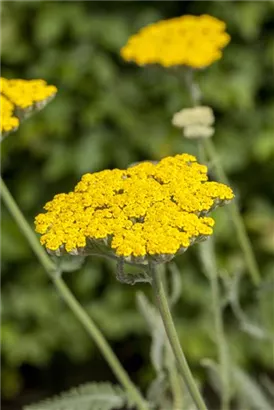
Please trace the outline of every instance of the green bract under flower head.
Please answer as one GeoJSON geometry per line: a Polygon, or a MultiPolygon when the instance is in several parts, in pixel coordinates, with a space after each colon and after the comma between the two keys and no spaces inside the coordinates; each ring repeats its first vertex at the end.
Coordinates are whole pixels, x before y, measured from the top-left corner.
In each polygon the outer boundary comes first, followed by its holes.
{"type": "Polygon", "coordinates": [[[158,262],[170,260],[178,253],[187,249],[191,244],[212,234],[213,230],[214,220],[207,216],[212,209],[232,199],[234,195],[231,189],[224,184],[208,181],[206,166],[198,164],[194,155],[182,154],[171,157],[166,157],[157,163],[143,162],[124,170],[116,169],[103,171],[91,174],[85,174],[72,193],[57,195],[44,206],[46,213],[40,214],[35,219],[36,231],[41,234],[41,243],[50,251],[59,255],[66,252],[74,254],[92,254],[95,246],[102,246],[115,257],[122,257],[126,262],[146,264],[150,258],[158,262]]]}

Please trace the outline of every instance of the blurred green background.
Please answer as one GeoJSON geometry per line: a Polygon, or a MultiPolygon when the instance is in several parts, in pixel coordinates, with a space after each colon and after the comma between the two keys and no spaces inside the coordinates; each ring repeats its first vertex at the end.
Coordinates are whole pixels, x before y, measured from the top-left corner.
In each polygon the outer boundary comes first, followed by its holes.
{"type": "MultiPolygon", "coordinates": [[[[274,103],[274,25],[274,2],[237,1],[215,2],[170,1],[162,2],[127,1],[115,2],[84,1],[65,2],[49,1],[15,2],[2,2],[2,76],[9,78],[42,78],[58,87],[58,95],[45,109],[23,123],[19,130],[5,139],[2,145],[2,173],[6,183],[32,226],[34,217],[54,194],[71,190],[83,173],[116,167],[124,167],[133,162],[184,152],[197,153],[195,144],[182,139],[180,132],[170,125],[173,113],[190,104],[183,82],[162,68],[142,68],[122,62],[118,50],[140,27],[160,19],[189,14],[208,13],[225,21],[232,39],[220,61],[198,74],[197,78],[203,93],[203,103],[212,106],[216,116],[215,142],[234,189],[253,244],[264,282],[259,290],[254,288],[245,271],[241,254],[229,216],[224,208],[215,212],[218,264],[225,278],[242,273],[239,293],[242,307],[250,322],[244,330],[229,306],[225,310],[225,322],[232,355],[236,362],[251,374],[274,376],[271,342],[261,334],[274,332],[273,301],[270,291],[273,286],[274,228],[274,125],[273,121],[274,103]]],[[[2,210],[2,389],[4,409],[12,409],[86,381],[115,379],[95,346],[58,296],[21,233],[3,205],[2,210]]],[[[150,295],[149,286],[127,287],[116,282],[112,262],[88,258],[80,270],[66,274],[65,278],[76,296],[100,326],[133,379],[145,390],[154,375],[149,362],[149,341],[144,321],[136,309],[135,295],[138,288],[150,295]]],[[[197,248],[193,248],[177,259],[182,275],[183,292],[175,313],[178,330],[184,342],[185,352],[196,375],[205,381],[207,376],[199,361],[205,357],[216,358],[216,349],[213,342],[209,286],[197,259],[197,248]]]]}

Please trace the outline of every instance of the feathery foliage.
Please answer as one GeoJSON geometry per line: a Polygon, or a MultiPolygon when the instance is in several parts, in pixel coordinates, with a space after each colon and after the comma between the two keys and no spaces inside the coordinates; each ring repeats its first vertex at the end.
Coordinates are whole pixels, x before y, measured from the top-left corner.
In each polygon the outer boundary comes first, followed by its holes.
{"type": "Polygon", "coordinates": [[[125,392],[118,386],[111,385],[110,383],[89,383],[72,389],[57,396],[40,402],[40,403],[30,405],[24,407],[24,410],[109,410],[121,408],[126,405],[127,400],[125,392]]]}

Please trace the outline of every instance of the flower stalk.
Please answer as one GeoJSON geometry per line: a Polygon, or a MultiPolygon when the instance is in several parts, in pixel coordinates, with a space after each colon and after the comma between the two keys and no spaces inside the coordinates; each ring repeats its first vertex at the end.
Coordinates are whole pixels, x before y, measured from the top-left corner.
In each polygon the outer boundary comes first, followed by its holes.
{"type": "Polygon", "coordinates": [[[212,237],[199,245],[200,256],[205,275],[206,275],[210,283],[213,319],[214,321],[214,336],[218,354],[218,359],[220,372],[221,388],[221,410],[229,410],[230,394],[230,375],[229,356],[228,347],[225,335],[223,317],[223,312],[220,297],[220,290],[215,256],[214,251],[214,242],[212,237]]]}
{"type": "Polygon", "coordinates": [[[35,234],[29,225],[21,211],[12,196],[1,177],[0,184],[0,188],[1,196],[6,206],[22,231],[41,264],[49,275],[61,297],[62,297],[75,316],[80,322],[94,341],[112,370],[123,387],[124,387],[132,401],[135,403],[138,410],[148,410],[149,408],[145,400],[141,395],[136,387],[132,382],[113,351],[101,332],[92,319],[84,310],[71,292],[62,278],[59,271],[41,246],[35,234]]]}
{"type": "MultiPolygon", "coordinates": [[[[165,337],[165,359],[169,380],[172,397],[173,400],[172,407],[173,410],[184,410],[184,383],[181,375],[178,369],[176,361],[174,355],[167,337],[165,337]]],[[[166,264],[164,264],[159,267],[162,277],[163,286],[166,293],[168,296],[168,285],[166,264]]],[[[170,308],[171,310],[174,303],[173,303],[171,299],[171,295],[169,295],[168,300],[170,308]]]]}
{"type": "MultiPolygon", "coordinates": [[[[248,235],[236,201],[232,201],[230,205],[230,210],[240,245],[242,249],[245,259],[246,264],[255,285],[259,285],[260,281],[260,273],[248,235]]],[[[227,177],[220,161],[213,142],[211,139],[205,139],[203,142],[206,153],[208,158],[214,165],[217,177],[221,181],[225,183],[229,183],[227,177]]]]}
{"type": "MultiPolygon", "coordinates": [[[[260,280],[260,273],[252,247],[251,243],[241,216],[239,208],[236,201],[232,201],[230,209],[232,219],[236,232],[245,260],[247,268],[254,284],[259,286],[260,280]]],[[[225,184],[229,184],[229,181],[220,160],[219,160],[217,151],[211,138],[203,138],[201,141],[202,148],[213,165],[218,179],[225,184]]],[[[193,70],[190,68],[185,71],[185,82],[191,98],[193,106],[199,105],[201,98],[201,92],[198,84],[194,81],[193,74],[193,70]]]]}
{"type": "Polygon", "coordinates": [[[174,356],[172,351],[170,345],[167,345],[167,365],[169,377],[169,380],[172,394],[173,402],[173,410],[184,410],[183,385],[183,381],[181,380],[181,376],[178,371],[174,356]]]}
{"type": "MultiPolygon", "coordinates": [[[[220,368],[221,390],[221,410],[229,410],[230,394],[230,378],[229,357],[228,346],[225,335],[223,317],[223,312],[220,297],[220,291],[219,287],[218,274],[214,249],[214,241],[212,237],[199,245],[199,252],[203,269],[209,281],[210,285],[212,305],[212,309],[215,331],[215,341],[218,353],[218,360],[220,368]]],[[[200,161],[205,162],[206,158],[203,141],[198,141],[199,157],[200,161]]]]}
{"type": "Polygon", "coordinates": [[[168,302],[165,292],[163,283],[161,275],[161,272],[156,270],[155,264],[151,263],[149,265],[149,270],[152,277],[152,287],[155,294],[158,306],[169,341],[178,365],[179,370],[183,378],[195,405],[198,410],[207,410],[206,405],[197,387],[186,359],[180,344],[179,340],[172,317],[169,309],[168,302]]]}

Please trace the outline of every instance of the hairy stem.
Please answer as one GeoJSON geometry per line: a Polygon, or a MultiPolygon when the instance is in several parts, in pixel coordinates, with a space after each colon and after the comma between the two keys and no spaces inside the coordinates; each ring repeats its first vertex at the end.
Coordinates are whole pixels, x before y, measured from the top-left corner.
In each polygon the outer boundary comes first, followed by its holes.
{"type": "Polygon", "coordinates": [[[50,258],[41,246],[35,234],[28,223],[15,201],[7,187],[1,177],[0,184],[0,190],[3,201],[16,222],[22,232],[28,241],[33,251],[36,255],[41,264],[47,272],[51,275],[56,269],[54,262],[50,258]]]}
{"type": "Polygon", "coordinates": [[[184,410],[183,389],[183,382],[179,373],[176,365],[175,360],[173,353],[169,344],[167,345],[166,346],[166,353],[167,367],[169,376],[169,380],[173,399],[173,410],[184,410]]]}
{"type": "Polygon", "coordinates": [[[53,280],[55,285],[63,299],[84,327],[95,342],[117,378],[127,391],[129,395],[139,410],[148,410],[148,406],[133,383],[132,382],[108,343],[99,329],[72,294],[67,286],[60,276],[56,276],[53,280]]]}
{"type": "MultiPolygon", "coordinates": [[[[172,405],[173,410],[184,410],[183,386],[183,381],[181,376],[178,370],[174,355],[167,337],[165,337],[165,357],[166,365],[168,373],[170,386],[173,400],[173,407],[172,405]]],[[[160,273],[159,273],[162,277],[163,287],[167,295],[169,294],[168,289],[168,282],[166,264],[164,264],[159,266],[160,273]]],[[[170,307],[171,305],[170,300],[168,300],[170,307]]]]}
{"type": "MultiPolygon", "coordinates": [[[[246,230],[237,202],[233,200],[228,208],[228,212],[230,212],[239,242],[241,248],[245,259],[246,265],[254,284],[257,285],[260,283],[260,272],[254,254],[251,243],[246,230]]],[[[208,157],[213,164],[219,181],[229,185],[229,181],[219,158],[213,142],[211,138],[206,138],[201,141],[200,147],[202,145],[208,157]]],[[[194,71],[190,68],[184,72],[184,80],[192,101],[193,106],[198,106],[201,102],[202,94],[198,84],[194,81],[194,71]]],[[[201,147],[197,148],[201,151],[201,147]]]]}
{"type": "MultiPolygon", "coordinates": [[[[212,309],[215,331],[215,341],[218,353],[218,361],[220,369],[221,387],[221,410],[229,410],[230,394],[230,371],[229,364],[228,347],[225,336],[223,318],[223,313],[220,298],[220,294],[218,276],[213,238],[210,238],[199,246],[200,256],[204,272],[210,283],[212,305],[212,309]]],[[[205,157],[205,151],[203,142],[199,140],[199,158],[202,162],[206,162],[205,157]]]]}
{"type": "Polygon", "coordinates": [[[113,351],[101,332],[92,319],[85,311],[76,299],[59,274],[57,269],[52,261],[40,244],[34,232],[29,225],[5,184],[1,177],[0,186],[0,190],[3,201],[25,236],[41,264],[49,275],[59,293],[73,313],[83,326],[94,341],[112,370],[121,384],[128,393],[129,396],[139,410],[149,410],[148,405],[132,382],[113,351]]]}
{"type": "Polygon", "coordinates": [[[152,287],[155,294],[159,309],[170,345],[172,349],[177,362],[178,367],[187,387],[192,398],[198,410],[208,410],[197,387],[187,362],[179,341],[179,340],[172,317],[169,309],[168,302],[165,292],[160,272],[156,271],[156,267],[152,262],[149,266],[150,273],[152,277],[152,287]]]}
{"type": "MultiPolygon", "coordinates": [[[[236,201],[234,199],[228,208],[228,212],[230,210],[233,223],[235,227],[237,236],[244,255],[245,261],[253,281],[256,286],[260,283],[260,274],[259,270],[254,254],[251,243],[249,238],[242,218],[240,212],[239,208],[236,201]]],[[[217,177],[219,181],[229,185],[229,182],[215,148],[213,141],[210,139],[205,139],[203,143],[204,143],[204,147],[208,157],[214,165],[217,177]]]]}

